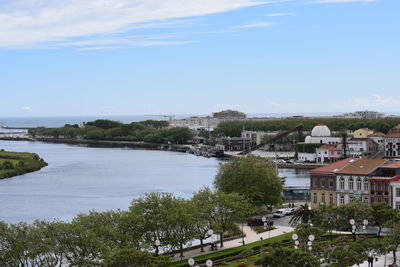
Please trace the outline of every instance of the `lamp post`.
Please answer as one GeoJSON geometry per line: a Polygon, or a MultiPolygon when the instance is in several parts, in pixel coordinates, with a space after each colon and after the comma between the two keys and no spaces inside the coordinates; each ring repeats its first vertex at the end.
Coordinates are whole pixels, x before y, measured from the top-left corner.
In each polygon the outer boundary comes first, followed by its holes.
{"type": "MultiPolygon", "coordinates": [[[[354,219],[350,219],[349,222],[352,228],[352,232],[351,230],[353,237],[353,241],[356,241],[356,234],[357,228],[356,223],[354,219]]],[[[362,229],[365,230],[366,230],[366,228],[369,222],[365,219],[364,221],[363,219],[363,224],[362,229]]]]}
{"type": "MultiPolygon", "coordinates": [[[[315,236],[311,234],[311,235],[308,236],[308,239],[306,243],[307,247],[307,248],[310,252],[312,250],[312,246],[314,239],[315,241],[315,236]]],[[[293,247],[296,249],[298,249],[300,246],[299,236],[297,234],[294,234],[293,233],[292,238],[294,241],[295,246],[293,247]]]]}
{"type": "Polygon", "coordinates": [[[159,246],[161,245],[161,241],[158,239],[156,241],[155,239],[156,252],[156,256],[160,255],[159,254],[159,246]]]}

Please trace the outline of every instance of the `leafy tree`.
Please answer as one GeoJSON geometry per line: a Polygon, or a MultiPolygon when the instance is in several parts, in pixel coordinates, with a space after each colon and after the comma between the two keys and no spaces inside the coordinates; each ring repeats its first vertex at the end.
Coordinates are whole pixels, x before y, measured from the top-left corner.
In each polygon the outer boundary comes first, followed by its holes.
{"type": "Polygon", "coordinates": [[[100,129],[91,129],[93,130],[89,130],[86,134],[86,138],[88,139],[92,139],[99,140],[104,139],[105,135],[104,134],[104,130],[100,129]]]}
{"type": "Polygon", "coordinates": [[[354,219],[356,223],[357,226],[360,227],[363,225],[363,220],[367,219],[367,220],[371,221],[371,219],[372,209],[370,205],[364,202],[356,201],[358,202],[352,202],[345,205],[341,205],[337,207],[337,220],[339,229],[345,230],[350,229],[350,222],[349,224],[350,219],[354,219]]]}
{"type": "Polygon", "coordinates": [[[319,258],[314,256],[314,255],[303,250],[297,249],[298,250],[287,248],[275,248],[270,252],[263,255],[261,259],[256,262],[256,264],[259,264],[264,267],[289,267],[287,266],[294,267],[319,267],[320,263],[319,258]]]}
{"type": "Polygon", "coordinates": [[[329,205],[327,206],[321,206],[317,209],[313,211],[312,220],[313,225],[323,229],[329,232],[329,235],[332,241],[332,231],[336,229],[338,224],[337,220],[338,214],[338,207],[329,205]]]}
{"type": "Polygon", "coordinates": [[[282,191],[283,189],[281,181],[278,177],[275,169],[269,162],[264,159],[255,157],[244,157],[242,158],[236,158],[221,166],[215,179],[214,183],[217,189],[227,193],[235,192],[247,198],[255,205],[276,205],[281,203],[282,199],[282,191]]]}
{"type": "Polygon", "coordinates": [[[154,267],[159,266],[165,264],[169,262],[166,257],[156,257],[152,254],[148,252],[144,251],[140,251],[132,248],[121,248],[123,249],[118,249],[114,251],[108,256],[104,259],[104,267],[144,267],[142,266],[150,267],[154,267]]]}
{"type": "Polygon", "coordinates": [[[122,124],[121,122],[109,120],[99,119],[92,122],[87,122],[86,125],[88,126],[92,126],[103,129],[107,129],[120,127],[122,124]]]}
{"type": "Polygon", "coordinates": [[[393,226],[390,233],[387,238],[393,253],[393,265],[395,266],[397,258],[396,252],[400,244],[400,223],[396,222],[393,226]]]}
{"type": "Polygon", "coordinates": [[[332,246],[328,246],[322,243],[316,246],[316,250],[319,250],[327,263],[336,263],[338,266],[343,267],[352,266],[356,264],[361,264],[367,259],[366,252],[365,248],[362,243],[358,241],[356,242],[348,242],[348,239],[345,237],[341,237],[334,240],[332,246]]]}
{"type": "Polygon", "coordinates": [[[372,204],[371,205],[371,218],[372,222],[371,222],[373,225],[378,227],[378,237],[380,237],[382,227],[395,218],[398,214],[398,212],[394,209],[393,209],[385,203],[381,202],[376,202],[372,204]]]}
{"type": "Polygon", "coordinates": [[[243,220],[249,216],[254,210],[253,206],[243,197],[236,193],[227,193],[220,191],[216,191],[213,197],[214,209],[211,214],[212,222],[214,226],[216,231],[220,236],[220,246],[223,247],[223,235],[232,225],[236,220],[243,220]]]}
{"type": "Polygon", "coordinates": [[[12,162],[8,161],[4,161],[2,164],[2,169],[14,169],[14,166],[12,162]]]}
{"type": "Polygon", "coordinates": [[[167,137],[168,141],[169,141],[176,144],[183,144],[187,143],[187,141],[192,139],[193,138],[193,134],[190,130],[190,129],[183,127],[173,127],[175,128],[170,128],[167,132],[167,137]]]}
{"type": "Polygon", "coordinates": [[[208,232],[213,227],[212,222],[212,216],[215,209],[213,198],[213,192],[208,188],[204,188],[195,193],[191,200],[192,208],[193,215],[195,219],[193,223],[193,229],[195,237],[200,240],[201,252],[204,252],[204,247],[203,243],[205,239],[209,237],[208,232]]]}

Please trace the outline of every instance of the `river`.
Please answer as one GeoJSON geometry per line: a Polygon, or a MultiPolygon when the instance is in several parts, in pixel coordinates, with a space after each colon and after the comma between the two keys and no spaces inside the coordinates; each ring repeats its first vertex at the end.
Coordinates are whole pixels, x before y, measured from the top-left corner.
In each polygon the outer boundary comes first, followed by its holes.
{"type": "MultiPolygon", "coordinates": [[[[58,219],[63,220],[69,220],[79,213],[91,210],[103,211],[111,209],[127,209],[132,199],[142,196],[149,192],[166,192],[186,198],[190,197],[195,191],[205,186],[211,186],[218,169],[219,163],[217,159],[200,157],[189,154],[177,152],[115,148],[105,148],[23,141],[0,141],[0,149],[23,152],[33,152],[38,154],[50,165],[39,171],[8,179],[0,180],[0,221],[12,223],[23,221],[31,222],[37,219],[46,220],[58,219]]],[[[280,170],[280,174],[287,176],[286,185],[304,185],[310,183],[306,171],[287,170],[280,170]]]]}

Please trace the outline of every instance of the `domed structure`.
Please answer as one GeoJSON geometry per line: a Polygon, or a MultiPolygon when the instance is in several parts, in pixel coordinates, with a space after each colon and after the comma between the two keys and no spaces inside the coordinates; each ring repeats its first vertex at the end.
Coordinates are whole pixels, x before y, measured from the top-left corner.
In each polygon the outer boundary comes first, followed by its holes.
{"type": "Polygon", "coordinates": [[[323,124],[318,124],[312,129],[311,136],[314,137],[330,137],[331,135],[330,129],[325,125],[323,124]]]}
{"type": "Polygon", "coordinates": [[[305,139],[305,143],[309,144],[312,143],[312,137],[311,136],[307,136],[305,139]]]}

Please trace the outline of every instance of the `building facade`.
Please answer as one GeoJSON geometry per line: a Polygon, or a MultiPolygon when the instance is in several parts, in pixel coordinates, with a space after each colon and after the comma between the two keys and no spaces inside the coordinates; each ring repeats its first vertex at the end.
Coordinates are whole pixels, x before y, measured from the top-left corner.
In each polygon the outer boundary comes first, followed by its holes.
{"type": "Polygon", "coordinates": [[[329,145],[324,145],[318,148],[316,148],[316,162],[321,163],[332,163],[337,161],[341,159],[343,155],[343,149],[339,146],[330,145],[328,144],[329,145]]]}
{"type": "Polygon", "coordinates": [[[310,186],[311,208],[317,208],[318,206],[333,205],[337,205],[337,197],[336,193],[337,189],[336,172],[347,166],[352,161],[355,159],[349,158],[315,169],[310,171],[310,186]]]}

